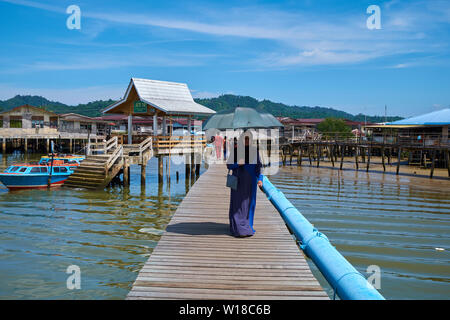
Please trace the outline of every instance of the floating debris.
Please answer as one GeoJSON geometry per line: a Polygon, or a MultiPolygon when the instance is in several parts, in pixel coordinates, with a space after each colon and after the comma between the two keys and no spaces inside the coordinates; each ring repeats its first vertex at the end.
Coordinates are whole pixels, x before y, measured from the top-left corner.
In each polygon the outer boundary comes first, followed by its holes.
{"type": "Polygon", "coordinates": [[[143,233],[147,233],[157,235],[162,235],[164,231],[163,230],[159,230],[154,228],[142,228],[138,230],[140,231],[139,232],[143,233]]]}
{"type": "Polygon", "coordinates": [[[444,248],[440,248],[438,247],[434,249],[437,251],[445,251],[445,249],[444,248]]]}

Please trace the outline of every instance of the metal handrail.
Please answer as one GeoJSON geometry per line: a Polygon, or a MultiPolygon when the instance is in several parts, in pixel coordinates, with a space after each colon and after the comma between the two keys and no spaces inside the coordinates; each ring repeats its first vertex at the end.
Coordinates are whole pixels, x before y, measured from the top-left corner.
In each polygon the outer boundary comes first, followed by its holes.
{"type": "Polygon", "coordinates": [[[262,188],[289,228],[294,234],[296,238],[301,244],[300,248],[310,257],[339,297],[345,300],[384,300],[384,298],[365,278],[362,274],[357,271],[331,244],[326,236],[318,231],[292,204],[269,180],[268,178],[264,176],[262,188]]]}

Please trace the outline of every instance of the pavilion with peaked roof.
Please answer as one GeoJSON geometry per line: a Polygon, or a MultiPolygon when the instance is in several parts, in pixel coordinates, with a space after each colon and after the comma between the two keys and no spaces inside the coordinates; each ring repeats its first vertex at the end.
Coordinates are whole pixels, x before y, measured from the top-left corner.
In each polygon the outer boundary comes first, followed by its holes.
{"type": "MultiPolygon", "coordinates": [[[[162,116],[162,135],[167,136],[167,118],[182,116],[188,118],[188,127],[190,131],[193,116],[208,116],[216,113],[215,111],[195,102],[186,83],[181,83],[153,80],[137,78],[131,78],[130,82],[123,98],[115,103],[109,106],[102,111],[105,114],[124,114],[128,116],[128,128],[132,128],[132,120],[133,116],[153,116],[153,134],[157,136],[158,128],[158,123],[157,118],[162,116]]],[[[132,130],[128,130],[128,143],[132,142],[132,130]]]]}

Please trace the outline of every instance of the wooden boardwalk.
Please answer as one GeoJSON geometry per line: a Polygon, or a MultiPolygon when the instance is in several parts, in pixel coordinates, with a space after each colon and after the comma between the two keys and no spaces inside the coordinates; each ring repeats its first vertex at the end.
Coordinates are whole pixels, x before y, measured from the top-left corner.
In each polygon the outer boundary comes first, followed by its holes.
{"type": "Polygon", "coordinates": [[[152,254],[141,270],[128,295],[128,299],[302,299],[328,299],[327,295],[314,277],[302,253],[291,236],[279,214],[263,193],[258,190],[254,227],[257,233],[251,238],[234,238],[229,233],[228,211],[230,191],[225,185],[227,171],[224,165],[213,165],[197,181],[179,206],[152,254]]]}

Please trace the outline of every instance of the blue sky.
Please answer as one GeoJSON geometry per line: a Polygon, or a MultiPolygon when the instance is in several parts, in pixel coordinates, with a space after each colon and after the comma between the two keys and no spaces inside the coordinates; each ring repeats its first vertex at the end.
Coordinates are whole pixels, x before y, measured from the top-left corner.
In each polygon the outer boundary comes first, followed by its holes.
{"type": "Polygon", "coordinates": [[[37,94],[69,104],[83,103],[97,99],[121,99],[131,77],[138,77],[187,83],[195,97],[211,97],[226,93],[246,95],[288,104],[331,107],[353,113],[384,115],[384,105],[388,105],[388,115],[411,116],[450,107],[450,1],[327,1],[323,0],[273,1],[125,1],[50,1],[0,0],[0,22],[2,46],[0,46],[0,99],[6,99],[18,94],[37,94]],[[68,30],[66,7],[74,4],[81,8],[81,30],[68,30]],[[366,25],[368,5],[378,5],[381,10],[381,29],[369,30],[366,25]]]}

